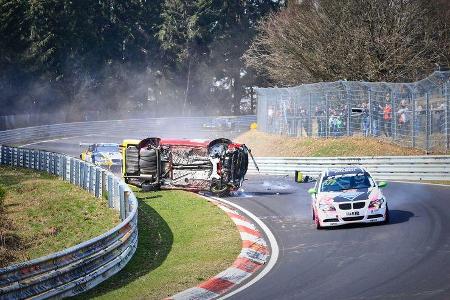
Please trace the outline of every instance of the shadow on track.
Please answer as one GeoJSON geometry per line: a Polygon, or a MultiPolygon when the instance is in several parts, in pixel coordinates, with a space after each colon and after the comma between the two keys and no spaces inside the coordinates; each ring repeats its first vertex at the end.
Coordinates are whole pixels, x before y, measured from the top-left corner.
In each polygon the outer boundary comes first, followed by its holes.
{"type": "Polygon", "coordinates": [[[409,219],[415,216],[414,213],[408,211],[398,210],[390,210],[390,220],[389,224],[396,224],[403,223],[409,221],[409,219]]]}

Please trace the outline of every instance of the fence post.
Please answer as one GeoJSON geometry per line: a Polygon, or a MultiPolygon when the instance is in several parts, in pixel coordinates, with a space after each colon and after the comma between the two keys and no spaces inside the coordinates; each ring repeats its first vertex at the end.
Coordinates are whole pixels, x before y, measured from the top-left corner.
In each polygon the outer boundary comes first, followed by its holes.
{"type": "Polygon", "coordinates": [[[310,92],[309,95],[309,105],[308,122],[308,131],[307,136],[312,137],[312,105],[312,97],[310,92]]]}
{"type": "Polygon", "coordinates": [[[329,133],[329,107],[328,98],[328,94],[325,94],[325,118],[326,118],[324,123],[325,125],[325,135],[328,139],[329,133]]]}
{"type": "Polygon", "coordinates": [[[351,132],[351,102],[349,97],[347,93],[347,127],[346,125],[347,132],[347,136],[351,136],[352,135],[351,132]]]}
{"type": "Polygon", "coordinates": [[[449,151],[450,149],[450,126],[449,122],[450,120],[450,116],[449,114],[450,110],[449,106],[450,104],[450,100],[449,89],[450,81],[448,81],[445,85],[445,102],[446,100],[445,109],[445,130],[446,146],[446,150],[449,151]]]}
{"type": "Polygon", "coordinates": [[[394,98],[394,93],[391,93],[391,100],[392,114],[392,118],[391,122],[393,122],[393,124],[391,124],[392,128],[392,137],[394,141],[397,137],[397,113],[394,98]]]}
{"type": "Polygon", "coordinates": [[[416,113],[416,100],[413,93],[411,93],[412,112],[411,129],[412,146],[414,149],[416,145],[416,141],[415,136],[416,135],[415,130],[417,120],[415,119],[417,118],[416,113]]]}
{"type": "Polygon", "coordinates": [[[430,114],[429,99],[429,95],[427,91],[426,96],[426,133],[425,131],[426,137],[425,135],[426,141],[426,151],[427,155],[429,153],[430,141],[430,114]]]}
{"type": "Polygon", "coordinates": [[[373,136],[373,128],[372,111],[372,106],[371,91],[372,90],[368,89],[368,108],[369,124],[368,123],[369,129],[369,135],[373,136]]]}

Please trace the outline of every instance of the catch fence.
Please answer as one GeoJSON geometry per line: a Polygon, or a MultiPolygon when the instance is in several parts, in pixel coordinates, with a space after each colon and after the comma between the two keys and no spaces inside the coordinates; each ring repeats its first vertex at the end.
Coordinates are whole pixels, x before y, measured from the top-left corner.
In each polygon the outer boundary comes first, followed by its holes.
{"type": "Polygon", "coordinates": [[[419,82],[407,83],[366,82],[343,81],[309,84],[287,88],[256,88],[258,97],[257,114],[258,128],[264,132],[292,136],[341,137],[342,136],[372,136],[388,139],[405,146],[421,148],[428,152],[435,151],[448,151],[450,147],[450,114],[449,110],[450,96],[450,71],[437,71],[419,82]]]}

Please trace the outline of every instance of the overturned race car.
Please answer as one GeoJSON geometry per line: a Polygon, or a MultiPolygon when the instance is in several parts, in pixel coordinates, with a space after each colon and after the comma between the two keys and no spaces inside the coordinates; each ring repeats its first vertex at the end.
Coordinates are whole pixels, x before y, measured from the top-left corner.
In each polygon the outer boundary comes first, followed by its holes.
{"type": "Polygon", "coordinates": [[[239,189],[243,182],[248,166],[249,149],[244,144],[237,144],[227,139],[222,138],[211,141],[174,139],[147,138],[143,140],[124,140],[122,145],[123,165],[123,177],[127,183],[141,187],[143,191],[162,189],[181,189],[193,191],[209,191],[218,196],[227,196],[232,191],[239,189]]]}

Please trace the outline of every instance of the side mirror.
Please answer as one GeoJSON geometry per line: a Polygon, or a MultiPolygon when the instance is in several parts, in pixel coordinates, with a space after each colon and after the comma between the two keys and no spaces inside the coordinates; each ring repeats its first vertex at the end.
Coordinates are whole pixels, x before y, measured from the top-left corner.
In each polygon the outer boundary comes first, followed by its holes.
{"type": "Polygon", "coordinates": [[[313,195],[317,194],[317,192],[316,188],[310,188],[308,191],[309,194],[313,195]]]}
{"type": "Polygon", "coordinates": [[[379,188],[383,188],[387,186],[389,184],[385,181],[380,181],[379,183],[378,181],[378,186],[379,188]]]}

